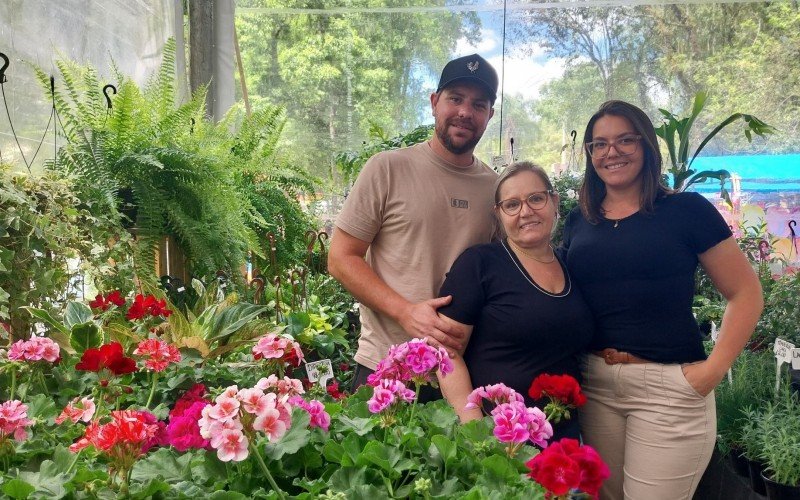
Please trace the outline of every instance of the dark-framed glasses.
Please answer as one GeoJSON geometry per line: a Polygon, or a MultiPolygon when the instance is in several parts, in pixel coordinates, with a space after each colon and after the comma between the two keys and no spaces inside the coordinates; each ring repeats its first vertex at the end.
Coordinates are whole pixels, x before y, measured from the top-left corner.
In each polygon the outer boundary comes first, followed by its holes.
{"type": "Polygon", "coordinates": [[[634,135],[632,134],[623,136],[614,141],[608,141],[601,139],[596,140],[585,144],[588,154],[595,159],[603,159],[607,157],[612,146],[615,148],[619,156],[626,156],[634,154],[637,150],[642,137],[641,135],[634,135]]]}
{"type": "Polygon", "coordinates": [[[539,210],[545,207],[549,198],[553,194],[553,190],[548,190],[544,191],[533,192],[523,199],[511,198],[498,202],[495,206],[500,208],[506,215],[512,216],[517,214],[521,211],[523,200],[531,210],[539,210]]]}

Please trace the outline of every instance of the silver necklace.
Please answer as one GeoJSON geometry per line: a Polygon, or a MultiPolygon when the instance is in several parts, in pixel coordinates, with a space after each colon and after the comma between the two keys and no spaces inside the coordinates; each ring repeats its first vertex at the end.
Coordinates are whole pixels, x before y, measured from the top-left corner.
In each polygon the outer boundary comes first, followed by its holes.
{"type": "Polygon", "coordinates": [[[551,250],[551,258],[548,260],[542,260],[531,254],[526,251],[517,245],[509,238],[507,238],[508,243],[516,250],[517,250],[528,257],[540,263],[549,264],[555,261],[555,254],[552,248],[552,246],[548,245],[551,250]]]}
{"type": "Polygon", "coordinates": [[[505,243],[505,241],[500,241],[512,262],[528,283],[541,292],[548,296],[558,298],[567,296],[571,291],[571,280],[568,272],[564,268],[565,286],[565,290],[561,293],[553,293],[543,288],[530,279],[527,273],[522,269],[514,258],[512,252],[505,243]]]}

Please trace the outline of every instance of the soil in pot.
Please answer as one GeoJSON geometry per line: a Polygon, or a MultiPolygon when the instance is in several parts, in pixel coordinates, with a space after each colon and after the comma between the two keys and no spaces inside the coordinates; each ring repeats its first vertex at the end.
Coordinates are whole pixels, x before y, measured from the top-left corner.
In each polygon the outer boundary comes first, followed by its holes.
{"type": "Polygon", "coordinates": [[[767,495],[770,500],[800,500],[800,486],[791,486],[775,482],[767,477],[762,470],[762,479],[765,485],[767,495]]]}

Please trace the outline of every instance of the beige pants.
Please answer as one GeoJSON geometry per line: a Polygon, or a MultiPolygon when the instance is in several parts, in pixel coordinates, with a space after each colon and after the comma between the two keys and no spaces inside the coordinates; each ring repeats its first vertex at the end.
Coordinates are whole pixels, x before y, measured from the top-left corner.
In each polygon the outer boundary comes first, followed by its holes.
{"type": "Polygon", "coordinates": [[[686,381],[680,365],[668,365],[656,363],[607,365],[602,358],[589,353],[583,363],[584,391],[589,401],[581,409],[581,429],[584,441],[595,448],[610,468],[611,475],[602,488],[600,498],[606,500],[690,500],[709,462],[715,445],[716,433],[716,416],[714,392],[703,398],[686,381]]]}

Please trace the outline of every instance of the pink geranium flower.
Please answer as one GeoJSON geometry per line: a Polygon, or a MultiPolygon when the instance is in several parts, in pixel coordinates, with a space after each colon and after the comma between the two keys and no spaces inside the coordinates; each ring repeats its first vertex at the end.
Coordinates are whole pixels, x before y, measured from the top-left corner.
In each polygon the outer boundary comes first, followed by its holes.
{"type": "Polygon", "coordinates": [[[290,338],[272,333],[270,333],[260,338],[252,349],[253,356],[255,360],[264,359],[271,359],[278,360],[285,364],[295,367],[299,366],[304,357],[300,344],[290,338]]]}
{"type": "Polygon", "coordinates": [[[237,462],[242,461],[248,457],[248,447],[249,443],[247,438],[240,430],[230,429],[226,429],[222,431],[221,436],[217,450],[217,455],[220,460],[224,462],[233,461],[237,462]]]}
{"type": "Polygon", "coordinates": [[[176,449],[182,452],[192,448],[200,449],[209,447],[209,441],[200,434],[200,429],[198,422],[202,415],[203,408],[211,403],[203,400],[196,400],[190,406],[186,407],[179,413],[171,413],[169,421],[166,430],[168,443],[176,449]]]}
{"type": "Polygon", "coordinates": [[[230,397],[225,397],[223,398],[217,398],[216,404],[211,407],[209,411],[209,416],[215,420],[224,422],[236,418],[240,407],[240,402],[236,398],[230,397]]]}
{"type": "Polygon", "coordinates": [[[89,422],[95,414],[96,406],[92,398],[85,397],[81,398],[75,398],[71,401],[70,401],[60,414],[55,420],[55,424],[60,424],[67,420],[77,423],[78,421],[89,422]]]}
{"type": "Polygon", "coordinates": [[[393,346],[389,350],[386,357],[381,360],[376,368],[375,372],[368,377],[368,384],[375,386],[383,379],[392,379],[404,382],[413,381],[417,384],[433,383],[437,370],[446,375],[453,371],[453,366],[445,349],[429,345],[426,340],[412,339],[411,341],[393,346]]]}
{"type": "Polygon", "coordinates": [[[281,412],[276,408],[267,408],[258,415],[253,423],[253,430],[264,432],[270,441],[278,440],[287,432],[287,426],[285,421],[281,419],[281,412]]]}
{"type": "Polygon", "coordinates": [[[57,362],[60,358],[60,348],[51,338],[34,336],[27,340],[20,340],[16,342],[9,348],[8,355],[9,360],[16,361],[26,361],[33,362],[43,360],[52,363],[57,362]]]}
{"type": "Polygon", "coordinates": [[[311,427],[318,427],[328,432],[331,420],[330,415],[326,412],[323,404],[317,400],[313,400],[306,402],[303,398],[296,396],[289,399],[289,403],[294,406],[304,409],[311,417],[310,423],[311,427]]]}
{"type": "Polygon", "coordinates": [[[381,412],[393,404],[396,400],[395,395],[392,391],[381,387],[375,387],[373,390],[373,396],[368,401],[368,408],[371,413],[379,413],[381,412]]]}
{"type": "Polygon", "coordinates": [[[12,436],[17,441],[24,441],[27,437],[27,428],[35,422],[27,417],[27,413],[28,407],[19,400],[10,400],[0,404],[0,442],[12,436]]]}

